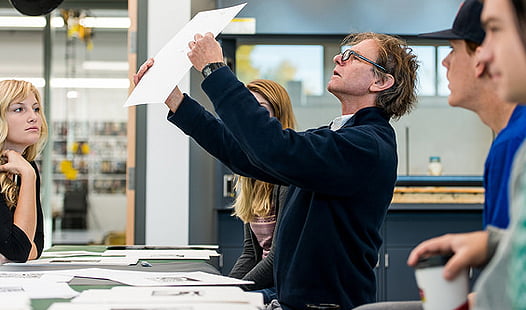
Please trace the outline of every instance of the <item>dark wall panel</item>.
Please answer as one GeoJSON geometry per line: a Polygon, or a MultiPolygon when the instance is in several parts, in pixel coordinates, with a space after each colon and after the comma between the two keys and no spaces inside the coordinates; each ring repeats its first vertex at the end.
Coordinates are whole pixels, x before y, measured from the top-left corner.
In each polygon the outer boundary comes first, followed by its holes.
{"type": "Polygon", "coordinates": [[[393,34],[409,35],[449,28],[462,0],[445,0],[441,1],[429,0],[370,0],[366,1],[344,0],[264,0],[217,0],[217,7],[222,8],[247,2],[247,6],[241,11],[238,17],[256,17],[256,32],[262,34],[343,34],[368,31],[393,34]]]}

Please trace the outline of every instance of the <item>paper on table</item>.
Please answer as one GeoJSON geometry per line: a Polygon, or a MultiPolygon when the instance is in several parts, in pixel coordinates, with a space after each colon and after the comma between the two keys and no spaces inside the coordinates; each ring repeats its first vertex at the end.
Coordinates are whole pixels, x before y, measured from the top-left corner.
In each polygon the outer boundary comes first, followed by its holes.
{"type": "Polygon", "coordinates": [[[0,283],[4,282],[8,282],[19,279],[25,279],[42,280],[52,282],[68,282],[72,280],[73,276],[54,273],[53,271],[40,271],[36,272],[0,272],[0,283]]]}
{"type": "Polygon", "coordinates": [[[113,280],[113,281],[132,286],[195,286],[218,285],[238,285],[253,284],[253,281],[246,281],[228,277],[201,272],[153,272],[131,271],[117,270],[94,268],[87,268],[85,269],[77,269],[56,271],[57,273],[71,275],[78,277],[113,280]]]}
{"type": "Polygon", "coordinates": [[[29,279],[12,279],[9,282],[5,281],[0,281],[0,291],[11,290],[20,290],[26,293],[30,298],[35,299],[64,298],[71,298],[78,295],[78,292],[74,291],[67,283],[58,282],[54,282],[42,280],[29,279]]]}
{"type": "Polygon", "coordinates": [[[28,261],[24,263],[9,263],[6,265],[27,266],[54,265],[117,265],[124,266],[137,264],[139,258],[135,257],[129,257],[121,256],[117,257],[113,256],[106,256],[104,257],[100,256],[96,257],[84,256],[82,257],[44,258],[28,261]]]}
{"type": "MultiPolygon", "coordinates": [[[[102,252],[81,251],[44,251],[41,256],[41,258],[60,257],[91,256],[101,256],[102,252]]],[[[122,256],[120,255],[115,255],[118,256],[122,256]]]]}
{"type": "Polygon", "coordinates": [[[172,260],[179,259],[195,259],[206,260],[210,259],[210,256],[219,256],[216,250],[208,250],[204,249],[202,250],[106,250],[103,254],[103,256],[109,256],[124,255],[127,257],[134,257],[140,259],[168,259],[172,260]]]}
{"type": "Polygon", "coordinates": [[[261,308],[250,305],[234,303],[184,303],[175,305],[171,304],[156,304],[153,306],[147,303],[135,304],[132,305],[128,304],[97,304],[63,303],[53,303],[47,310],[258,310],[261,308]]]}
{"type": "Polygon", "coordinates": [[[187,287],[138,287],[121,286],[110,289],[94,289],[82,291],[80,295],[76,297],[71,301],[74,303],[101,303],[106,304],[127,303],[131,304],[144,303],[152,304],[167,303],[201,303],[205,302],[210,303],[245,303],[263,307],[263,298],[262,294],[253,295],[244,291],[240,287],[226,286],[209,286],[187,287]]]}
{"type": "Polygon", "coordinates": [[[6,309],[11,310],[31,310],[31,305],[30,298],[26,292],[22,288],[4,287],[0,287],[0,299],[2,302],[0,305],[0,310],[6,309]]]}
{"type": "Polygon", "coordinates": [[[195,34],[198,33],[204,34],[210,32],[217,36],[247,3],[227,8],[208,11],[200,12],[181,29],[155,56],[155,65],[148,70],[126,101],[124,107],[141,104],[154,103],[163,103],[173,89],[180,81],[192,65],[187,56],[188,48],[188,42],[192,41],[195,34]]]}

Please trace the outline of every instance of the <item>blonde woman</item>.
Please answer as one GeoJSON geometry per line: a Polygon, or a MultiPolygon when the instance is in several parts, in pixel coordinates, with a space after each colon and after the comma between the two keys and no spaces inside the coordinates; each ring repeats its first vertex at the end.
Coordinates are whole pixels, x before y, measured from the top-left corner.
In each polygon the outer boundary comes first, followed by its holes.
{"type": "MultiPolygon", "coordinates": [[[[234,214],[244,222],[244,237],[243,252],[236,262],[229,276],[253,281],[256,283],[249,289],[260,289],[263,294],[266,304],[277,297],[275,293],[272,268],[273,264],[273,238],[278,222],[279,211],[283,204],[288,188],[284,186],[276,185],[241,176],[237,178],[236,189],[238,194],[234,203],[234,214]]],[[[260,79],[247,84],[248,88],[262,106],[266,108],[271,117],[276,117],[281,123],[283,128],[295,128],[295,121],[289,96],[284,88],[276,82],[260,79]]]]}
{"type": "Polygon", "coordinates": [[[0,152],[1,157],[0,172],[0,262],[8,261],[21,262],[39,257],[42,253],[44,241],[43,226],[43,217],[40,200],[40,180],[38,168],[34,161],[47,140],[48,129],[44,114],[40,95],[35,86],[28,82],[19,80],[5,80],[0,82],[0,152]]]}

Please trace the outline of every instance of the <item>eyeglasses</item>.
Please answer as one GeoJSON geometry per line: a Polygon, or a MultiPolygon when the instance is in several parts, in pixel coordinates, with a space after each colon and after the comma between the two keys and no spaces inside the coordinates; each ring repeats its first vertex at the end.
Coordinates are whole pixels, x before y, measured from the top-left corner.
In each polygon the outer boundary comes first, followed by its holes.
{"type": "Polygon", "coordinates": [[[362,60],[371,64],[379,69],[384,72],[387,73],[387,71],[384,67],[373,61],[365,57],[350,49],[348,49],[341,53],[341,61],[344,62],[348,60],[351,56],[351,55],[362,60]]]}

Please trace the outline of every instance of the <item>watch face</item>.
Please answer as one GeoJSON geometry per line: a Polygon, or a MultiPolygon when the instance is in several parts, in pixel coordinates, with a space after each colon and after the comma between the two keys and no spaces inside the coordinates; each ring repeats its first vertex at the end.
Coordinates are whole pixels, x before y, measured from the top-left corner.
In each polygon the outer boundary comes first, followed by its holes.
{"type": "Polygon", "coordinates": [[[205,66],[207,67],[204,67],[202,73],[205,78],[212,73],[212,71],[210,67],[209,66],[205,66]]]}
{"type": "Polygon", "coordinates": [[[210,63],[205,66],[202,71],[202,73],[205,78],[209,75],[214,71],[224,66],[226,66],[224,63],[220,62],[216,63],[210,63]]]}

